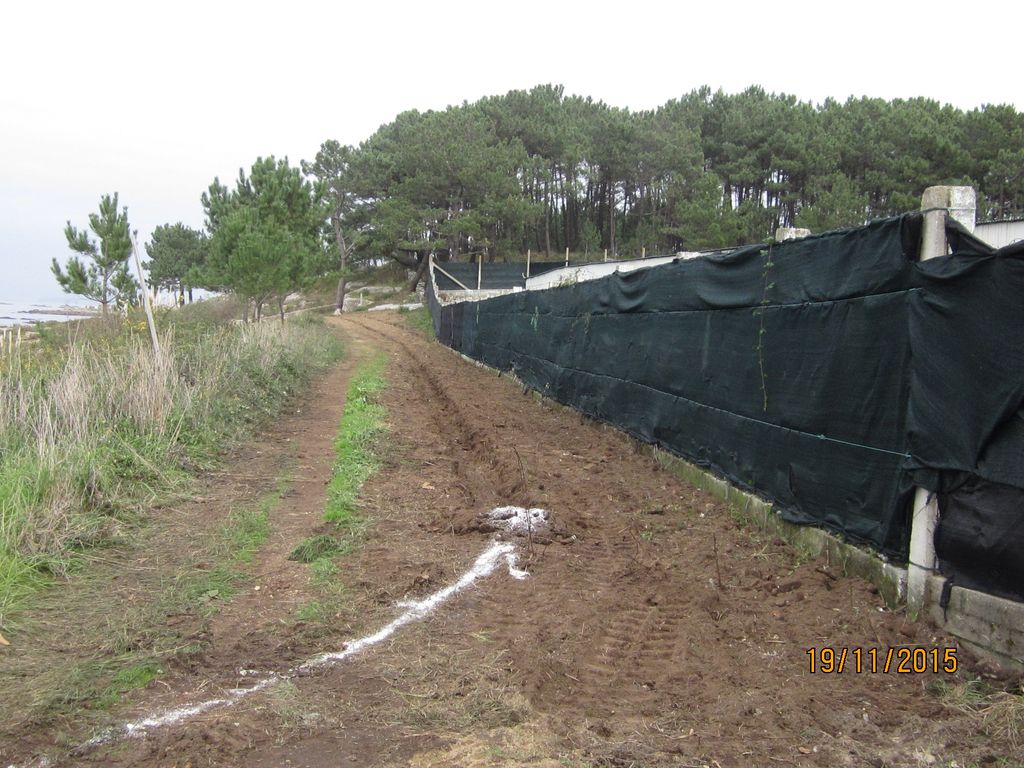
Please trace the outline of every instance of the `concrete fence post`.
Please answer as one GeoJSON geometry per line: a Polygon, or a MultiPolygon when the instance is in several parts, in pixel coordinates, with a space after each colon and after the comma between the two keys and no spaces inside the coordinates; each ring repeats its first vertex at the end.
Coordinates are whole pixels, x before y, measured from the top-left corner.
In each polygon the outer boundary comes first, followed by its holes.
{"type": "Polygon", "coordinates": [[[811,230],[806,228],[786,227],[779,227],[776,231],[774,239],[779,242],[807,237],[811,235],[811,230]]]}
{"type": "MultiPolygon", "coordinates": [[[[945,231],[947,217],[953,219],[973,232],[976,209],[976,193],[972,187],[945,186],[928,187],[922,196],[921,209],[924,215],[920,247],[920,260],[943,256],[949,251],[945,231]]],[[[919,613],[926,603],[928,579],[937,567],[934,539],[938,520],[937,499],[923,488],[917,487],[913,503],[907,581],[907,603],[912,613],[919,613]]]]}

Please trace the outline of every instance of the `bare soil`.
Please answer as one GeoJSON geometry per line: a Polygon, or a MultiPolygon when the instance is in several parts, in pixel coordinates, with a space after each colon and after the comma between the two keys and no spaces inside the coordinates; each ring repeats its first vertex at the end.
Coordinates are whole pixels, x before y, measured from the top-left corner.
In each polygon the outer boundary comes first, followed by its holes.
{"type": "MultiPolygon", "coordinates": [[[[400,315],[353,314],[336,321],[354,351],[298,413],[284,419],[258,450],[236,458],[224,474],[277,476],[291,462],[294,481],[272,516],[272,534],[251,565],[251,581],[213,618],[165,617],[197,626],[203,649],[99,716],[74,712],[43,727],[4,705],[0,754],[5,764],[128,766],[718,766],[951,766],[1024,764],[1013,731],[985,732],[979,715],[955,708],[940,690],[963,683],[964,674],[810,674],[808,648],[955,647],[932,626],[887,609],[874,589],[735,521],[723,504],[661,469],[627,437],[523,391],[516,382],[471,364],[405,327],[400,315]],[[388,353],[387,388],[380,396],[390,415],[382,469],[365,485],[361,504],[371,523],[358,548],[341,558],[332,586],[314,578],[308,565],[286,560],[295,544],[324,530],[322,517],[334,435],[350,371],[370,350],[388,353]],[[80,749],[97,729],[211,697],[246,683],[248,671],[285,673],[312,655],[374,632],[399,614],[398,600],[423,597],[457,580],[496,534],[485,516],[493,507],[510,504],[545,508],[552,524],[515,539],[525,581],[498,570],[379,645],[329,668],[285,679],[237,702],[133,738],[80,749]],[[316,621],[301,609],[313,601],[321,607],[316,621]]],[[[202,504],[185,504],[153,546],[179,550],[204,530],[199,509],[227,507],[259,482],[210,481],[202,504]]],[[[58,632],[48,647],[22,653],[46,659],[70,632],[58,632]]],[[[13,677],[2,667],[4,699],[13,677]]]]}

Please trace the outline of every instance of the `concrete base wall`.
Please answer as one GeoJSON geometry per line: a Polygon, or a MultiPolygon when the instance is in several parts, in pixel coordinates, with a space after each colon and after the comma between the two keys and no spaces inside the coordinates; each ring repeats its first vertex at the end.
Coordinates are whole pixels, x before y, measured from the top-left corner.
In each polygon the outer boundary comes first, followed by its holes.
{"type": "Polygon", "coordinates": [[[678,259],[686,259],[700,257],[700,252],[680,252],[670,256],[649,257],[644,259],[604,262],[582,265],[572,265],[559,269],[550,271],[526,280],[526,290],[539,290],[597,279],[616,273],[622,273],[645,269],[670,263],[678,259]]]}
{"type": "Polygon", "coordinates": [[[808,526],[798,525],[785,520],[771,503],[755,495],[735,487],[708,471],[656,447],[650,447],[650,451],[659,464],[680,478],[725,501],[737,516],[814,556],[824,556],[831,567],[838,568],[841,573],[862,578],[874,584],[890,607],[895,607],[905,601],[907,570],[882,560],[878,554],[847,543],[826,531],[808,526]]]}
{"type": "Polygon", "coordinates": [[[476,302],[520,291],[524,289],[518,288],[512,289],[494,289],[437,291],[436,296],[440,305],[447,305],[462,302],[476,302]]]}
{"type": "Polygon", "coordinates": [[[960,640],[975,653],[994,662],[1005,669],[1024,671],[1024,603],[1015,602],[977,591],[955,586],[951,589],[949,603],[945,610],[938,605],[945,580],[939,576],[930,576],[926,601],[929,617],[935,624],[960,640]]]}
{"type": "MultiPolygon", "coordinates": [[[[735,487],[708,471],[653,446],[649,449],[659,464],[677,476],[725,501],[738,516],[812,555],[825,557],[830,566],[838,567],[843,574],[862,578],[875,585],[890,608],[905,604],[907,588],[907,569],[886,562],[877,553],[846,543],[827,531],[785,521],[769,502],[735,487]]],[[[976,591],[954,586],[946,610],[939,605],[945,579],[933,574],[929,579],[923,606],[925,615],[937,626],[957,638],[976,655],[1008,671],[1024,672],[1024,604],[976,591]]]]}

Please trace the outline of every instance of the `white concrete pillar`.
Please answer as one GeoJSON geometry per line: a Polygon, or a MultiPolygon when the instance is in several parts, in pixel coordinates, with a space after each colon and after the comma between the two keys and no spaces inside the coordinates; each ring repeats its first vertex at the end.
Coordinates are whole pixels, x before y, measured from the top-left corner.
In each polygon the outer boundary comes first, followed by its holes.
{"type": "MultiPolygon", "coordinates": [[[[920,261],[946,255],[949,250],[944,228],[948,216],[973,232],[975,223],[976,193],[972,187],[936,186],[927,188],[922,197],[921,209],[924,213],[920,250],[920,261]]],[[[913,503],[907,582],[907,603],[912,613],[919,613],[926,603],[928,578],[937,568],[934,540],[938,519],[937,499],[923,488],[917,487],[913,503]]]]}
{"type": "Polygon", "coordinates": [[[774,238],[776,242],[783,242],[789,240],[797,239],[809,236],[812,230],[806,228],[784,227],[778,227],[774,238]]]}

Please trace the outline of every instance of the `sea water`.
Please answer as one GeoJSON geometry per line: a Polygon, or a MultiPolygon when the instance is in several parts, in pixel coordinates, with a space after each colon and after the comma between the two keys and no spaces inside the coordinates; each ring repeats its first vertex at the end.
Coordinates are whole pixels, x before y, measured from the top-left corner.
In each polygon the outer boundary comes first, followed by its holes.
{"type": "Polygon", "coordinates": [[[8,301],[0,300],[0,328],[18,325],[26,326],[45,321],[64,321],[83,316],[83,312],[95,307],[95,303],[82,300],[80,297],[69,296],[60,298],[49,298],[38,301],[8,301]]]}

